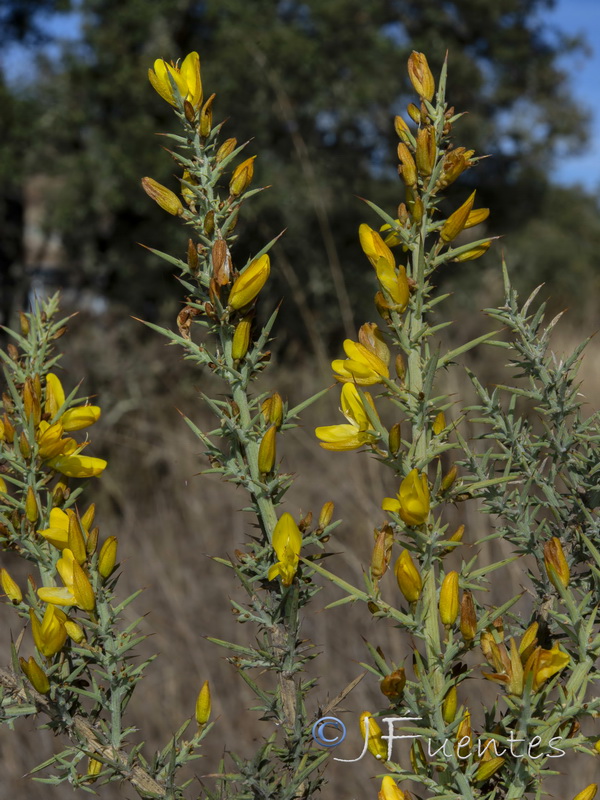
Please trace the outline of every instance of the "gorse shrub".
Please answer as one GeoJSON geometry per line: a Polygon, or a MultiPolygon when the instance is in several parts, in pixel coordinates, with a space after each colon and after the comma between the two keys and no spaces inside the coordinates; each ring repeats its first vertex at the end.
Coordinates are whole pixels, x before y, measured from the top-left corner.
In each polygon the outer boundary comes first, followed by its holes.
{"type": "MultiPolygon", "coordinates": [[[[368,669],[381,688],[382,708],[365,710],[355,722],[381,781],[380,797],[495,798],[542,797],[556,761],[577,751],[596,758],[600,749],[589,720],[598,716],[600,530],[597,512],[599,415],[584,417],[575,376],[584,345],[560,362],[548,345],[556,319],[545,325],[543,305],[533,310],[533,295],[521,306],[504,267],[505,304],[487,312],[501,327],[448,351],[435,273],[457,262],[476,259],[490,247],[491,237],[473,238],[464,232],[486,221],[489,211],[476,207],[474,192],[445,219],[440,208],[445,189],[479,161],[473,152],[451,141],[460,115],[446,105],[446,66],[436,83],[423,54],[412,53],[407,69],[419,101],[407,107],[413,126],[399,116],[395,121],[404,198],[393,215],[368,202],[377,225],[361,224],[358,241],[373,269],[378,323],[365,322],[332,365],[345,423],[318,426],[315,433],[324,450],[369,453],[394,472],[398,494],[381,498],[381,518],[374,521],[373,555],[359,587],[324,566],[325,548],[339,522],[326,496],[319,515],[296,519],[281,506],[293,476],[282,471],[277,447],[305,409],[329,388],[290,409],[275,387],[257,394],[256,378],[270,366],[268,346],[278,311],[265,316],[259,300],[271,271],[272,240],[243,265],[234,260],[238,219],[253,194],[254,156],[239,158],[247,145],[220,138],[223,123],[213,124],[213,95],[204,99],[198,53],[190,53],[179,66],[158,59],[149,73],[151,85],[173,108],[181,133],[167,133],[180,177],[175,191],[146,176],[141,183],[149,196],[190,230],[186,257],[152,251],[177,269],[185,301],[174,330],[148,325],[183,350],[185,359],[219,379],[220,391],[201,398],[215,418],[211,431],[184,417],[193,437],[201,441],[208,469],[246,494],[245,518],[253,523],[243,549],[219,559],[246,597],[231,600],[237,619],[255,629],[254,645],[214,638],[256,697],[253,710],[274,729],[252,755],[210,766],[211,778],[201,792],[187,775],[212,728],[209,683],[200,686],[195,711],[176,733],[165,731],[165,748],[149,756],[126,717],[127,705],[149,662],[131,658],[143,635],[121,613],[138,595],[118,599],[117,538],[101,540],[89,494],[107,462],[88,454],[85,432],[101,414],[59,375],[57,344],[66,327],[55,297],[22,314],[3,356],[5,384],[1,423],[0,534],[4,550],[30,562],[33,571],[24,590],[3,567],[0,576],[5,597],[21,621],[10,666],[0,672],[2,719],[11,727],[20,716],[42,716],[64,747],[39,767],[47,782],[88,790],[113,781],[126,782],[142,797],[309,798],[326,791],[327,765],[336,752],[329,746],[343,739],[344,722],[333,714],[351,686],[323,710],[306,667],[318,651],[300,632],[306,610],[325,581],[342,591],[335,604],[364,604],[366,613],[407,633],[405,660],[392,664],[380,648],[368,643],[368,669]],[[467,350],[491,346],[504,349],[517,382],[488,389],[471,374],[477,402],[446,395],[443,376],[467,350]],[[493,515],[493,534],[449,527],[448,509],[478,502],[481,514],[493,515]],[[484,602],[491,581],[507,570],[518,570],[524,591],[495,605],[484,602]],[[502,538],[512,552],[498,562],[487,559],[486,541],[502,538]],[[477,439],[467,438],[468,420],[478,425],[477,439]]],[[[573,776],[571,796],[592,800],[597,785],[581,786],[573,776]]]]}

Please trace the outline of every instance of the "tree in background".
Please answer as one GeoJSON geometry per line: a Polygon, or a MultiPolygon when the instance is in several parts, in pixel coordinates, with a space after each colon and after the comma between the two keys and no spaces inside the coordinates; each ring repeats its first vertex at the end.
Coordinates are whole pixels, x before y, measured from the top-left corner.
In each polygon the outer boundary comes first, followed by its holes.
{"type": "MultiPolygon", "coordinates": [[[[354,334],[354,314],[360,312],[368,278],[355,254],[356,232],[363,208],[352,192],[378,197],[393,211],[398,177],[388,169],[396,142],[391,119],[403,109],[406,99],[395,90],[404,73],[407,56],[413,48],[430,53],[433,69],[438,69],[448,48],[452,67],[452,95],[458,106],[472,109],[462,123],[463,139],[476,150],[494,155],[480,164],[470,179],[478,189],[478,203],[504,209],[504,216],[496,215],[494,232],[521,231],[525,251],[528,226],[544,225],[543,214],[554,217],[549,175],[555,155],[585,143],[586,116],[570,97],[561,58],[582,45],[544,24],[542,14],[555,4],[550,0],[370,0],[369,4],[356,0],[252,0],[155,0],[151,5],[142,0],[82,0],[79,7],[83,22],[80,41],[64,47],[60,60],[43,59],[36,82],[36,135],[27,155],[29,172],[48,171],[58,177],[48,201],[52,214],[48,223],[62,232],[74,279],[115,300],[130,296],[134,276],[146,275],[147,296],[137,293],[132,303],[141,314],[159,316],[164,309],[149,306],[161,281],[169,279],[135,243],[155,245],[166,237],[160,217],[148,221],[137,176],[141,166],[176,189],[177,181],[149,145],[149,132],[162,122],[136,86],[157,52],[170,59],[196,48],[203,55],[208,80],[221,88],[214,107],[218,120],[220,101],[232,114],[232,130],[255,139],[259,182],[273,186],[252,208],[256,242],[288,229],[275,254],[280,282],[273,291],[293,295],[286,309],[298,317],[296,336],[309,334],[314,350],[337,333],[354,334]],[[351,295],[345,277],[356,274],[351,295]],[[330,314],[333,302],[342,314],[330,314]]],[[[250,236],[249,251],[257,246],[250,236]]]]}

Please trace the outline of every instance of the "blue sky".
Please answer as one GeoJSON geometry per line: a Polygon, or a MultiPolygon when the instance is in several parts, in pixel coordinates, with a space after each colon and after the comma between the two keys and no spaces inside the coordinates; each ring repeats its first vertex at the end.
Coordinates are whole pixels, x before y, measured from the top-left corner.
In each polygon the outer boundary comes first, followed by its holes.
{"type": "Polygon", "coordinates": [[[600,191],[600,0],[559,0],[556,9],[550,13],[546,12],[545,16],[565,32],[572,34],[583,34],[592,50],[589,56],[579,56],[570,58],[565,62],[572,77],[573,92],[582,104],[595,111],[590,133],[590,141],[586,153],[575,158],[567,159],[558,166],[555,178],[558,183],[581,183],[589,189],[600,191]]]}
{"type": "MultiPolygon", "coordinates": [[[[588,189],[600,193],[600,0],[558,0],[555,10],[540,12],[540,18],[555,25],[568,34],[583,34],[591,49],[591,54],[570,57],[564,61],[564,66],[572,76],[572,89],[577,99],[591,110],[595,109],[594,117],[590,132],[590,142],[585,152],[578,156],[563,159],[556,165],[555,182],[570,184],[580,183],[588,189]]],[[[48,16],[44,21],[44,26],[51,37],[72,39],[77,37],[79,22],[77,14],[48,16]]],[[[24,67],[23,53],[16,48],[0,56],[1,61],[13,73],[8,77],[17,80],[24,67]]]]}

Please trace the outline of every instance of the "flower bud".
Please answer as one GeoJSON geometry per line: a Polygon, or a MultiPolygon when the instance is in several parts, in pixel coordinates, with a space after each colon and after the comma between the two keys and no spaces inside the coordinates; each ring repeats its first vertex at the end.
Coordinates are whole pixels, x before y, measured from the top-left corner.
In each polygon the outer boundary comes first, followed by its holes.
{"type": "Polygon", "coordinates": [[[80,643],[84,640],[85,636],[84,629],[83,631],[82,627],[72,620],[66,619],[64,623],[65,630],[70,638],[76,643],[80,643]]]}
{"type": "Polygon", "coordinates": [[[198,266],[198,250],[192,239],[188,239],[187,257],[187,261],[188,267],[191,273],[196,273],[198,266]]]}
{"type": "Polygon", "coordinates": [[[42,694],[47,694],[50,689],[50,683],[45,673],[32,656],[28,661],[21,657],[18,659],[22,670],[33,686],[35,690],[42,694]]]}
{"type": "Polygon", "coordinates": [[[10,444],[14,441],[14,436],[15,430],[13,426],[6,413],[5,413],[3,417],[3,439],[10,444]]]}
{"type": "Polygon", "coordinates": [[[416,187],[417,183],[417,168],[412,154],[406,144],[399,142],[397,150],[400,163],[398,171],[404,182],[409,187],[416,187]]]}
{"type": "Polygon", "coordinates": [[[376,531],[376,539],[372,555],[370,569],[371,578],[376,582],[384,575],[388,568],[391,551],[389,539],[389,526],[383,526],[382,530],[376,531]]]}
{"type": "Polygon", "coordinates": [[[448,243],[452,241],[462,232],[465,227],[473,206],[476,192],[474,190],[466,201],[455,211],[448,218],[444,223],[440,232],[440,237],[444,243],[448,243]]]}
{"type": "Polygon", "coordinates": [[[240,360],[245,357],[249,347],[252,319],[252,315],[246,315],[238,324],[235,329],[232,342],[232,358],[235,360],[240,360]]]}
{"type": "Polygon", "coordinates": [[[273,424],[279,429],[281,426],[283,419],[283,402],[281,396],[277,391],[264,400],[261,405],[261,411],[266,422],[273,424]]]}
{"type": "Polygon", "coordinates": [[[117,557],[118,541],[115,535],[107,538],[103,544],[98,557],[98,573],[106,580],[113,572],[116,562],[117,557]]]}
{"type": "Polygon", "coordinates": [[[444,412],[440,411],[436,416],[433,423],[432,428],[434,435],[439,436],[446,427],[446,421],[444,412]]]}
{"type": "Polygon", "coordinates": [[[388,747],[386,743],[382,738],[382,734],[381,729],[376,721],[368,711],[361,713],[359,724],[361,733],[363,740],[367,739],[367,750],[379,760],[383,761],[387,761],[387,755],[388,747]]]}
{"type": "Polygon", "coordinates": [[[237,145],[237,139],[233,138],[229,138],[225,140],[218,150],[215,157],[215,161],[217,164],[221,162],[227,158],[236,149],[237,145]]]}
{"type": "Polygon", "coordinates": [[[87,782],[91,783],[95,781],[100,773],[103,766],[102,762],[98,760],[93,758],[88,758],[88,766],[86,776],[87,782]]]}
{"type": "Polygon", "coordinates": [[[455,481],[457,476],[458,472],[456,465],[452,465],[450,469],[442,479],[440,487],[440,492],[443,494],[447,492],[451,488],[455,481]]]}
{"type": "Polygon", "coordinates": [[[73,569],[73,594],[75,598],[77,606],[83,610],[88,611],[94,611],[96,602],[92,586],[86,574],[75,558],[72,565],[73,569]]]}
{"type": "Polygon", "coordinates": [[[435,90],[435,83],[425,55],[419,52],[413,51],[408,60],[408,74],[413,87],[420,97],[428,101],[432,100],[435,90]]]}
{"type": "Polygon", "coordinates": [[[209,682],[205,681],[201,688],[197,697],[195,708],[195,717],[199,726],[203,726],[209,721],[211,710],[211,698],[209,682]]]}
{"type": "Polygon", "coordinates": [[[235,281],[232,287],[229,297],[229,306],[235,310],[239,310],[254,300],[264,286],[270,274],[270,260],[268,254],[266,254],[251,262],[235,281]]]}
{"type": "Polygon", "coordinates": [[[199,132],[201,137],[205,138],[210,134],[212,127],[212,105],[216,95],[213,93],[206,101],[203,106],[200,113],[199,132]]]}
{"type": "Polygon", "coordinates": [[[20,325],[21,332],[24,337],[27,337],[30,331],[30,325],[28,317],[24,312],[18,311],[19,315],[20,325]]]}
{"type": "Polygon", "coordinates": [[[334,503],[328,500],[322,507],[319,515],[318,524],[319,529],[325,529],[330,523],[333,515],[334,509],[334,503]]]}
{"type": "Polygon", "coordinates": [[[457,571],[451,571],[445,576],[440,590],[439,607],[440,617],[443,624],[449,627],[453,625],[457,618],[459,609],[459,577],[457,571]]]}
{"type": "Polygon", "coordinates": [[[33,421],[34,426],[38,426],[41,418],[41,408],[39,396],[35,390],[33,381],[30,377],[26,377],[23,389],[23,405],[26,418],[33,421]]]}
{"type": "Polygon", "coordinates": [[[166,187],[149,177],[142,178],[142,185],[147,194],[164,210],[173,215],[181,215],[184,209],[180,199],[176,194],[166,187]]]}
{"type": "Polygon", "coordinates": [[[17,605],[22,602],[23,596],[20,588],[10,575],[6,569],[2,568],[0,571],[0,582],[2,589],[7,597],[13,604],[17,605]]]}
{"type": "Polygon", "coordinates": [[[452,259],[455,262],[464,262],[478,259],[485,254],[491,245],[491,239],[464,252],[452,259]]]}
{"type": "Polygon", "coordinates": [[[392,455],[396,456],[400,450],[401,444],[401,423],[397,422],[391,427],[389,431],[389,450],[392,455]]]}
{"type": "Polygon", "coordinates": [[[574,797],[573,800],[593,800],[596,794],[598,789],[598,784],[592,783],[574,797]]]}
{"type": "Polygon", "coordinates": [[[463,638],[468,642],[474,639],[477,631],[477,622],[475,606],[471,592],[466,590],[463,595],[461,604],[460,621],[460,628],[463,638]]]}
{"type": "Polygon", "coordinates": [[[433,127],[429,126],[419,129],[417,136],[416,149],[416,163],[419,174],[424,177],[429,177],[431,174],[435,165],[436,152],[435,133],[433,127]]]}
{"type": "Polygon", "coordinates": [[[396,562],[395,569],[395,573],[399,588],[406,599],[410,603],[415,602],[419,599],[423,585],[421,576],[418,569],[414,563],[408,550],[403,550],[396,562]]]}
{"type": "Polygon", "coordinates": [[[271,425],[267,430],[262,439],[259,446],[258,459],[258,465],[259,471],[263,474],[269,474],[273,469],[276,457],[276,437],[277,429],[275,425],[271,425]]]}
{"type": "Polygon", "coordinates": [[[212,247],[211,255],[213,276],[216,282],[220,286],[224,286],[229,284],[231,278],[232,264],[230,252],[225,240],[219,237],[214,243],[212,247]]]}
{"type": "Polygon", "coordinates": [[[398,354],[395,360],[395,368],[398,379],[402,382],[406,375],[406,367],[404,359],[402,355],[398,354]]]}
{"type": "Polygon", "coordinates": [[[404,668],[400,668],[385,677],[380,681],[380,690],[385,696],[391,699],[399,698],[402,694],[406,683],[406,677],[404,668]]]}
{"type": "Polygon", "coordinates": [[[25,431],[21,431],[19,438],[19,448],[22,455],[24,459],[29,459],[31,455],[31,448],[25,431]]]}
{"type": "Polygon", "coordinates": [[[29,522],[34,523],[38,520],[39,513],[36,495],[32,487],[29,485],[26,495],[25,506],[26,516],[29,522]]]}
{"type": "Polygon", "coordinates": [[[449,724],[453,722],[456,716],[458,700],[457,697],[457,691],[456,686],[452,686],[445,695],[442,705],[442,716],[445,722],[449,724]]]}
{"type": "Polygon", "coordinates": [[[69,517],[67,546],[78,563],[82,564],[86,561],[87,555],[85,536],[77,516],[72,509],[68,509],[66,513],[69,517]]]}
{"type": "Polygon", "coordinates": [[[252,156],[237,166],[232,175],[229,185],[229,190],[232,197],[236,197],[243,193],[248,187],[252,181],[254,170],[254,161],[257,156],[252,156]]]}
{"type": "Polygon", "coordinates": [[[474,776],[475,781],[486,781],[495,774],[496,774],[505,762],[505,758],[498,756],[481,762],[474,776]]]}
{"type": "Polygon", "coordinates": [[[570,572],[560,540],[554,536],[552,539],[544,544],[544,563],[548,577],[552,584],[557,588],[559,582],[564,589],[568,586],[570,578],[570,572]]]}
{"type": "Polygon", "coordinates": [[[410,133],[410,129],[405,121],[401,116],[397,115],[394,120],[394,127],[396,132],[398,136],[405,144],[409,144],[412,137],[410,133]]]}

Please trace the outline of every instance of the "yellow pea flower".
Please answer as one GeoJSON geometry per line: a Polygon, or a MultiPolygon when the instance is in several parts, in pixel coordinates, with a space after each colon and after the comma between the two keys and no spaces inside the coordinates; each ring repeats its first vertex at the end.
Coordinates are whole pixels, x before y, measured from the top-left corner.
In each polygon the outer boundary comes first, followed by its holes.
{"type": "Polygon", "coordinates": [[[230,180],[229,187],[230,194],[234,197],[236,197],[243,193],[248,187],[252,180],[254,172],[254,161],[257,156],[252,156],[237,166],[233,172],[230,180]]]}
{"type": "Polygon", "coordinates": [[[154,69],[148,69],[148,76],[151,84],[160,96],[170,104],[177,108],[178,102],[174,94],[171,78],[172,78],[182,98],[189,101],[195,109],[202,104],[203,95],[200,71],[200,61],[198,53],[194,51],[190,53],[185,57],[181,66],[167,63],[164,59],[157,59],[154,63],[154,69]]]}
{"type": "Polygon", "coordinates": [[[64,584],[64,588],[54,587],[41,587],[38,591],[38,595],[43,602],[61,606],[71,606],[75,605],[84,610],[91,611],[95,608],[95,598],[93,589],[86,574],[75,558],[70,548],[64,548],[61,558],[57,562],[56,567],[64,584]]]}
{"type": "Polygon", "coordinates": [[[103,472],[107,465],[107,461],[103,459],[76,454],[70,455],[62,455],[48,460],[47,464],[54,469],[67,477],[82,478],[86,478],[98,476],[103,472]]]}
{"type": "Polygon", "coordinates": [[[526,676],[532,671],[534,675],[533,686],[533,690],[537,691],[545,681],[552,677],[566,667],[570,661],[570,656],[559,648],[558,642],[554,644],[551,650],[546,650],[539,647],[532,653],[524,667],[524,675],[526,676]]]}
{"type": "Polygon", "coordinates": [[[41,624],[32,608],[29,612],[32,632],[35,645],[38,650],[43,656],[48,657],[52,656],[59,652],[63,648],[67,638],[67,631],[65,627],[66,615],[62,610],[57,608],[53,605],[49,604],[46,608],[41,624]]]}
{"type": "Polygon", "coordinates": [[[229,306],[235,310],[242,308],[252,302],[265,285],[270,273],[270,259],[267,253],[250,263],[234,282],[230,293],[228,302],[229,306]]]}
{"type": "MultiPolygon", "coordinates": [[[[349,424],[316,427],[315,432],[316,436],[321,440],[320,446],[327,450],[342,451],[358,449],[364,445],[378,441],[379,435],[373,431],[365,407],[355,386],[351,383],[344,383],[341,394],[341,411],[347,420],[349,424]]],[[[375,416],[377,415],[373,401],[370,395],[365,393],[366,400],[375,416]]]]}
{"type": "Polygon", "coordinates": [[[410,296],[410,289],[406,272],[405,267],[400,265],[397,271],[395,267],[390,265],[385,259],[380,258],[375,266],[376,273],[380,284],[390,297],[394,305],[390,307],[401,313],[404,312],[408,304],[410,296]]]}
{"type": "Polygon", "coordinates": [[[333,376],[340,382],[350,382],[362,385],[371,385],[381,382],[381,378],[389,378],[388,364],[361,343],[346,339],[343,344],[344,351],[347,355],[347,359],[337,359],[332,362],[332,368],[337,374],[333,376]]]}
{"type": "Polygon", "coordinates": [[[378,800],[405,800],[406,795],[397,785],[391,776],[385,775],[382,780],[381,789],[378,794],[378,800]]]}
{"type": "Polygon", "coordinates": [[[269,569],[268,580],[272,580],[279,575],[284,586],[288,586],[292,583],[297,570],[302,540],[301,532],[291,514],[285,512],[278,521],[273,532],[272,543],[278,562],[269,569]]]}
{"type": "Polygon", "coordinates": [[[414,527],[424,524],[428,518],[430,507],[430,495],[427,477],[424,473],[419,474],[415,467],[401,482],[397,498],[386,497],[383,501],[382,506],[383,510],[397,513],[407,525],[414,527]]]}
{"type": "Polygon", "coordinates": [[[68,544],[69,522],[69,517],[66,512],[59,508],[52,508],[50,512],[49,528],[37,531],[38,534],[42,536],[54,546],[61,550],[65,548],[68,544]]]}
{"type": "Polygon", "coordinates": [[[359,227],[359,238],[362,249],[373,267],[376,267],[379,261],[383,258],[386,264],[394,269],[396,265],[394,257],[390,249],[384,241],[379,233],[363,223],[359,227]]]}

